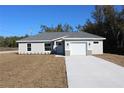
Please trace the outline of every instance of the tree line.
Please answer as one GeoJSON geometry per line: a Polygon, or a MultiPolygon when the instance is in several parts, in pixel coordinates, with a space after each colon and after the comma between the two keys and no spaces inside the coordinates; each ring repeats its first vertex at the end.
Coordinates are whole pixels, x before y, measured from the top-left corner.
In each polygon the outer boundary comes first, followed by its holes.
{"type": "Polygon", "coordinates": [[[11,47],[12,48],[17,47],[16,39],[17,40],[24,38],[29,36],[27,35],[23,36],[16,36],[6,37],[0,36],[0,47],[11,47]]]}
{"type": "Polygon", "coordinates": [[[49,27],[46,25],[41,25],[40,29],[42,30],[38,33],[47,32],[73,32],[74,31],[73,27],[69,24],[65,24],[61,25],[63,24],[57,24],[59,25],[52,27],[54,26],[49,27]]]}
{"type": "Polygon", "coordinates": [[[114,7],[116,6],[109,6],[111,5],[107,6],[103,5],[104,6],[95,6],[95,11],[93,11],[92,16],[93,20],[94,19],[93,23],[91,20],[87,20],[86,24],[82,26],[79,26],[79,30],[81,31],[85,31],[91,33],[101,36],[105,37],[107,39],[104,42],[104,50],[114,52],[124,53],[124,6],[121,7],[121,10],[118,10],[114,7]]]}

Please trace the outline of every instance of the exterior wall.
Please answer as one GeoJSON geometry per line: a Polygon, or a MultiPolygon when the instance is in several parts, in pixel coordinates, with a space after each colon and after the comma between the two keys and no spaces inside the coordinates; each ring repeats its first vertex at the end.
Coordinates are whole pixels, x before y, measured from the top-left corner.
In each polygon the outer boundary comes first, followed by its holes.
{"type": "MultiPolygon", "coordinates": [[[[87,55],[96,54],[103,54],[103,41],[98,41],[97,40],[98,44],[94,44],[94,41],[86,41],[80,40],[76,41],[72,40],[74,41],[71,40],[67,40],[69,41],[64,41],[64,54],[67,56],[71,55],[70,54],[70,43],[73,42],[82,42],[86,43],[86,45],[87,49],[86,47],[87,55]]],[[[27,51],[27,43],[18,43],[18,47],[19,45],[18,49],[18,53],[21,54],[49,54],[52,52],[50,51],[45,51],[45,47],[44,43],[31,43],[31,51],[27,51]]],[[[56,43],[57,42],[53,42],[54,44],[51,46],[53,46],[53,50],[55,48],[54,45],[55,44],[55,47],[56,45],[55,43],[56,43]]]]}
{"type": "Polygon", "coordinates": [[[27,51],[27,43],[18,43],[19,46],[18,49],[19,47],[18,52],[20,54],[44,54],[45,52],[44,43],[31,43],[31,51],[27,51]]]}
{"type": "Polygon", "coordinates": [[[99,43],[98,44],[94,44],[94,41],[85,41],[81,40],[79,41],[75,41],[67,40],[69,41],[65,41],[65,46],[64,44],[65,50],[65,55],[68,56],[70,55],[70,43],[73,42],[82,42],[86,43],[86,48],[87,46],[86,50],[87,48],[86,52],[87,50],[87,55],[98,54],[103,54],[103,41],[95,41],[99,43]]]}
{"type": "Polygon", "coordinates": [[[92,54],[103,54],[103,41],[97,41],[100,43],[96,44],[92,44],[92,54]]]}
{"type": "Polygon", "coordinates": [[[44,47],[44,43],[31,43],[32,53],[35,54],[42,54],[43,53],[45,48],[44,47]]]}
{"type": "Polygon", "coordinates": [[[27,51],[27,43],[18,43],[18,53],[21,54],[25,54],[27,51]]]}
{"type": "Polygon", "coordinates": [[[65,51],[65,56],[69,56],[70,54],[70,49],[69,44],[70,46],[70,41],[65,41],[64,47],[65,51]]]}

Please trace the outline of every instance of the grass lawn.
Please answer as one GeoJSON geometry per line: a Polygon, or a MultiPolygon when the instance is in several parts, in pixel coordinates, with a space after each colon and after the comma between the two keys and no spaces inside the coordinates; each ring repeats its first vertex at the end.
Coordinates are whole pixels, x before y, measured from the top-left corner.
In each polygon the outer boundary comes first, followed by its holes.
{"type": "Polygon", "coordinates": [[[40,88],[44,87],[45,88],[65,88],[67,87],[66,70],[64,60],[64,58],[61,58],[55,57],[52,55],[20,55],[12,53],[10,54],[0,54],[0,87],[12,87],[25,88],[29,87],[33,88],[33,87],[37,88],[41,87],[40,88]]]}
{"type": "Polygon", "coordinates": [[[96,56],[104,59],[119,65],[124,67],[124,56],[123,55],[119,55],[113,54],[105,53],[102,55],[94,55],[96,56]]]}

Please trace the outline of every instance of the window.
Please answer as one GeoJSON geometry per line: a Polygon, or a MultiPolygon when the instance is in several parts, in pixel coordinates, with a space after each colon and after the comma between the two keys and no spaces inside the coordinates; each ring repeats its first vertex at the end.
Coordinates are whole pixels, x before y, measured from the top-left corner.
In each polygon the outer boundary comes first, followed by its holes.
{"type": "Polygon", "coordinates": [[[51,44],[52,43],[48,42],[46,43],[45,44],[45,51],[50,51],[51,49],[51,44]]]}
{"type": "Polygon", "coordinates": [[[95,41],[94,44],[98,44],[100,42],[95,41]]]}
{"type": "Polygon", "coordinates": [[[31,44],[27,44],[27,51],[31,51],[31,44]]]}

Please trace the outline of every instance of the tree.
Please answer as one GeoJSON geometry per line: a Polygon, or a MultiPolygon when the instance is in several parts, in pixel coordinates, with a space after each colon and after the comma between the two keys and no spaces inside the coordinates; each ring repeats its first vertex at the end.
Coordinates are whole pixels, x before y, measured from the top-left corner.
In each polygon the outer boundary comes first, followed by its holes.
{"type": "Polygon", "coordinates": [[[55,28],[55,31],[58,32],[63,32],[63,29],[62,24],[58,24],[55,28]]]}
{"type": "Polygon", "coordinates": [[[124,6],[122,6],[122,11],[118,13],[117,21],[118,25],[117,23],[118,30],[117,37],[118,42],[117,40],[118,46],[119,48],[123,48],[124,46],[124,6]]]}
{"type": "Polygon", "coordinates": [[[83,31],[83,26],[82,25],[78,25],[77,27],[76,25],[77,32],[79,32],[83,31]]]}
{"type": "Polygon", "coordinates": [[[94,19],[95,23],[102,24],[104,21],[104,15],[103,10],[103,6],[95,6],[95,10],[92,15],[93,19],[94,19]]]}
{"type": "Polygon", "coordinates": [[[96,24],[91,22],[90,20],[87,20],[86,24],[84,25],[82,31],[88,32],[94,34],[98,34],[96,28],[96,24]]]}
{"type": "Polygon", "coordinates": [[[5,44],[3,43],[4,41],[4,37],[2,36],[0,36],[0,47],[1,47],[5,44]]]}
{"type": "Polygon", "coordinates": [[[40,29],[42,30],[38,33],[49,31],[48,30],[48,27],[45,25],[41,25],[40,29]]]}
{"type": "Polygon", "coordinates": [[[95,6],[95,10],[92,14],[92,18],[94,19],[94,22],[88,21],[87,22],[84,26],[83,29],[85,31],[98,35],[102,36],[106,38],[105,44],[106,46],[104,47],[111,48],[113,48],[111,47],[116,48],[118,45],[117,41],[118,43],[117,35],[119,31],[120,27],[118,25],[119,21],[117,21],[118,17],[118,13],[117,10],[115,10],[114,6],[95,6]]]}
{"type": "Polygon", "coordinates": [[[28,37],[28,35],[24,35],[26,36],[22,36],[18,37],[20,36],[16,36],[6,37],[0,36],[0,47],[17,47],[17,45],[16,40],[17,40],[28,37]]]}
{"type": "Polygon", "coordinates": [[[53,27],[54,26],[50,27],[49,27],[45,25],[41,25],[40,29],[41,27],[41,31],[38,33],[45,32],[73,32],[73,27],[71,25],[67,24],[61,25],[63,24],[58,24],[57,26],[53,27]]]}
{"type": "Polygon", "coordinates": [[[120,53],[124,52],[124,7],[123,5],[121,11],[119,11],[113,6],[106,6],[102,5],[104,6],[95,6],[95,9],[92,14],[93,21],[87,20],[87,22],[82,26],[84,27],[80,26],[78,28],[79,31],[84,31],[98,35],[105,37],[107,39],[104,42],[104,49],[108,51],[113,50],[111,51],[116,51],[116,52],[120,51],[120,53]]]}
{"type": "Polygon", "coordinates": [[[68,24],[64,24],[63,27],[63,32],[73,32],[73,27],[72,26],[68,24]]]}

